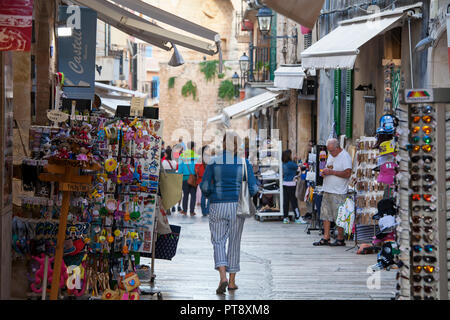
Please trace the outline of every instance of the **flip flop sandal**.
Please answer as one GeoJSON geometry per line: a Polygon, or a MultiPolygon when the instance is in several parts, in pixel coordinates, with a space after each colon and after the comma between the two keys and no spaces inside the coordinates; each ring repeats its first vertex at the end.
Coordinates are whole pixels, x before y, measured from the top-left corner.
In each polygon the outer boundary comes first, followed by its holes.
{"type": "Polygon", "coordinates": [[[313,243],[314,246],[325,246],[330,245],[330,244],[329,240],[322,238],[320,241],[316,242],[313,243]]]}
{"type": "Polygon", "coordinates": [[[331,243],[330,242],[330,246],[345,246],[345,241],[343,240],[336,240],[335,242],[331,243]]]}
{"type": "Polygon", "coordinates": [[[216,291],[217,294],[224,294],[228,285],[228,282],[226,281],[221,283],[220,284],[216,291]]]}

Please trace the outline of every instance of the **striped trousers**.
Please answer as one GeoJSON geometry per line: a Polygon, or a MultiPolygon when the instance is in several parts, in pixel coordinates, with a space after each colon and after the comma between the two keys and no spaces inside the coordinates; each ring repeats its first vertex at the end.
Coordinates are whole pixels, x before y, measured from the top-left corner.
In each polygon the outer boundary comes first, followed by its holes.
{"type": "Polygon", "coordinates": [[[209,217],[209,225],[211,233],[211,241],[213,245],[215,269],[222,266],[226,266],[226,272],[233,273],[240,271],[240,248],[242,232],[245,219],[241,217],[236,217],[237,202],[229,202],[227,203],[211,203],[209,217]],[[228,239],[228,249],[226,247],[228,239]]]}

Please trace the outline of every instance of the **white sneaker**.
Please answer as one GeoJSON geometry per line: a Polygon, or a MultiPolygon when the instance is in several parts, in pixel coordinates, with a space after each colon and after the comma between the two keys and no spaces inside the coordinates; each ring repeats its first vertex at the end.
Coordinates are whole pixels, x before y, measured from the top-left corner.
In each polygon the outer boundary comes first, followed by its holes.
{"type": "Polygon", "coordinates": [[[300,224],[307,224],[308,222],[306,221],[301,217],[297,219],[296,218],[295,223],[300,224]]]}
{"type": "Polygon", "coordinates": [[[284,218],[283,221],[284,224],[289,224],[289,218],[284,218]]]}

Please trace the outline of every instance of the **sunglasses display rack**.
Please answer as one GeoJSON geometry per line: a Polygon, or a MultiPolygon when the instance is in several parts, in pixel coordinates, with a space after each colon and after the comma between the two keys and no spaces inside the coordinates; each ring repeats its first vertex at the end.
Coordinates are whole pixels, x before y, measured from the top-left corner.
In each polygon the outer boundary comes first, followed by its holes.
{"type": "MultiPolygon", "coordinates": [[[[141,118],[128,119],[106,118],[101,114],[79,118],[72,118],[70,123],[64,123],[59,127],[31,127],[30,132],[30,142],[31,158],[23,161],[22,167],[23,189],[28,193],[21,198],[22,204],[13,218],[13,251],[16,258],[30,261],[29,279],[30,289],[29,297],[45,298],[47,291],[42,288],[51,286],[51,278],[45,279],[44,274],[51,275],[58,259],[56,242],[60,239],[58,232],[63,209],[68,207],[66,231],[62,236],[64,243],[60,269],[59,298],[89,296],[94,299],[115,300],[139,300],[139,278],[136,273],[143,270],[151,273],[147,265],[142,270],[137,266],[140,256],[151,257],[155,242],[155,216],[159,206],[158,191],[162,125],[161,121],[141,118]],[[79,176],[70,176],[76,183],[67,183],[60,175],[65,167],[71,167],[70,171],[79,176]],[[62,194],[70,194],[68,202],[62,194]],[[65,193],[61,190],[71,190],[65,193]]],[[[153,277],[153,258],[151,276],[153,277]]],[[[53,300],[53,289],[50,295],[53,300]]]]}
{"type": "Polygon", "coordinates": [[[448,165],[446,161],[446,150],[448,150],[449,128],[446,124],[446,102],[450,101],[450,91],[446,89],[423,89],[419,90],[407,89],[405,93],[405,104],[401,105],[399,115],[401,125],[408,123],[408,130],[403,130],[401,137],[403,146],[401,154],[400,171],[400,225],[396,228],[400,238],[401,258],[404,265],[399,271],[398,277],[397,294],[398,299],[431,300],[449,299],[448,290],[448,223],[447,219],[448,196],[446,172],[448,165]],[[415,101],[418,92],[425,92],[427,97],[415,101]]]}
{"type": "Polygon", "coordinates": [[[350,183],[357,192],[356,203],[356,223],[364,225],[374,225],[375,222],[372,220],[372,216],[377,213],[377,203],[383,198],[384,186],[382,183],[377,182],[378,172],[373,170],[377,167],[377,158],[379,153],[378,149],[373,149],[377,139],[373,137],[367,137],[361,136],[356,142],[357,149],[356,156],[356,165],[354,169],[353,176],[350,183]]]}

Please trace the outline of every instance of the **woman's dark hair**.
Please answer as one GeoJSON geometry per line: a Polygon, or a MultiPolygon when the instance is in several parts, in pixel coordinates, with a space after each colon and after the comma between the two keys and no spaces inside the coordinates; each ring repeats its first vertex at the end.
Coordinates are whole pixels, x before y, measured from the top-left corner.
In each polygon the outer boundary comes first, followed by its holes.
{"type": "Polygon", "coordinates": [[[166,160],[170,160],[168,161],[172,160],[172,150],[170,146],[168,146],[165,150],[166,156],[166,160]]]}
{"type": "Polygon", "coordinates": [[[205,151],[209,148],[208,145],[206,145],[202,147],[201,152],[201,158],[203,163],[205,163],[205,151]]]}
{"type": "Polygon", "coordinates": [[[188,147],[192,150],[194,150],[195,146],[195,142],[191,141],[188,145],[188,147]]]}
{"type": "Polygon", "coordinates": [[[291,155],[292,157],[292,151],[288,149],[288,150],[283,151],[282,156],[282,162],[285,163],[291,161],[292,161],[291,155]]]}

